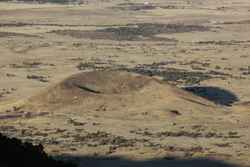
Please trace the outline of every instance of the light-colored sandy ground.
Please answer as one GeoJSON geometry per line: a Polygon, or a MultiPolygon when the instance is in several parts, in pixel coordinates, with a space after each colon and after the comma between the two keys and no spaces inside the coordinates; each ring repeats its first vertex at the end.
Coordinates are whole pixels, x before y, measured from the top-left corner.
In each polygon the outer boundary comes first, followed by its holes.
{"type": "MultiPolygon", "coordinates": [[[[250,162],[250,102],[250,39],[250,2],[246,0],[174,0],[170,1],[164,0],[149,1],[152,8],[139,10],[144,7],[143,1],[137,0],[130,4],[123,4],[130,2],[121,0],[102,2],[97,0],[87,4],[79,5],[32,4],[0,3],[0,112],[0,127],[2,133],[36,143],[42,143],[45,147],[46,151],[52,155],[79,158],[79,164],[94,166],[183,166],[183,162],[188,166],[200,166],[199,161],[189,159],[202,158],[214,159],[241,166],[247,166],[250,162]],[[166,71],[173,69],[178,72],[187,71],[178,81],[167,77],[168,73],[156,74],[178,87],[199,85],[205,87],[221,88],[226,90],[227,95],[219,98],[232,98],[233,106],[217,105],[211,114],[204,114],[202,109],[198,112],[185,102],[173,103],[171,107],[166,107],[167,113],[170,109],[177,115],[158,116],[164,109],[156,107],[164,104],[150,104],[150,107],[136,108],[136,104],[128,109],[143,115],[134,118],[101,116],[104,109],[101,104],[96,112],[92,108],[85,108],[78,105],[69,106],[58,109],[36,108],[32,111],[18,108],[26,104],[28,98],[33,99],[69,76],[84,71],[90,71],[104,67],[133,69],[139,65],[146,69],[166,71]],[[129,28],[127,33],[121,27],[137,27],[141,25],[146,29],[144,34],[129,28]],[[155,117],[135,110],[150,109],[157,113],[155,117]],[[197,77],[206,77],[198,82],[188,81],[198,73],[197,77]],[[125,38],[132,35],[133,39],[117,40],[117,34],[125,38]],[[170,156],[175,156],[184,160],[168,160],[170,156]],[[126,160],[109,159],[103,159],[116,156],[126,160]],[[191,115],[185,114],[186,104],[190,110],[191,115]],[[91,156],[98,156],[102,158],[91,161],[91,156]],[[184,109],[180,113],[175,113],[175,106],[179,109],[184,109]],[[166,30],[170,24],[176,28],[166,30]],[[191,32],[189,26],[195,27],[191,32]],[[108,30],[116,31],[111,34],[108,30]],[[165,25],[166,29],[159,29],[165,25]],[[163,163],[158,159],[164,159],[163,163]]],[[[231,166],[208,161],[203,161],[207,166],[231,166]]],[[[220,89],[208,89],[219,94],[220,89]]]]}

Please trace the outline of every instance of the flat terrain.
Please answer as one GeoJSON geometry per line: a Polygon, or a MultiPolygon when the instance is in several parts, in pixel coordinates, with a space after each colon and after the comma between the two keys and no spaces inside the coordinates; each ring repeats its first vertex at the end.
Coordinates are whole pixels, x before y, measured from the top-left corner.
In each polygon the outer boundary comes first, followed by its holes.
{"type": "Polygon", "coordinates": [[[78,5],[6,3],[0,1],[0,132],[10,137],[17,137],[25,141],[44,144],[46,152],[57,158],[72,159],[80,166],[143,166],[154,167],[173,166],[219,166],[249,166],[250,162],[250,43],[250,0],[151,0],[148,4],[140,0],[131,1],[127,0],[94,0],[78,5]],[[97,70],[106,72],[83,73],[97,70]]]}

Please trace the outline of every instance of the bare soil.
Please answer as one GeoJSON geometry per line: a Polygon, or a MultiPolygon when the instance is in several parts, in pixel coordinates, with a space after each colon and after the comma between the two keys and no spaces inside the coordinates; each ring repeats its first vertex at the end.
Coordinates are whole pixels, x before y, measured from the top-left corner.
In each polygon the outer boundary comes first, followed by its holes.
{"type": "Polygon", "coordinates": [[[181,0],[170,1],[158,0],[145,2],[140,0],[130,2],[123,0],[112,1],[106,0],[94,0],[69,4],[25,2],[27,3],[0,2],[0,121],[0,132],[9,137],[16,137],[25,142],[44,145],[45,151],[56,159],[71,159],[79,166],[141,166],[145,167],[182,166],[217,166],[221,167],[250,166],[250,135],[249,131],[250,107],[250,58],[249,51],[250,41],[249,16],[250,4],[248,0],[209,1],[191,0],[187,1],[181,0]]]}

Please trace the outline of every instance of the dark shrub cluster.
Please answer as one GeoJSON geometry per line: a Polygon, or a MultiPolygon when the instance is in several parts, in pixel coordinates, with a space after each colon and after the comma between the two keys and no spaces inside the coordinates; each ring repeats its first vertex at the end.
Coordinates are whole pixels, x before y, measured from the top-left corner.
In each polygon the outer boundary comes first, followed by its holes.
{"type": "Polygon", "coordinates": [[[30,143],[24,142],[18,139],[14,138],[9,138],[1,134],[0,135],[0,166],[3,167],[75,167],[75,165],[61,161],[55,160],[49,156],[45,153],[42,145],[36,145],[36,146],[30,143]]]}

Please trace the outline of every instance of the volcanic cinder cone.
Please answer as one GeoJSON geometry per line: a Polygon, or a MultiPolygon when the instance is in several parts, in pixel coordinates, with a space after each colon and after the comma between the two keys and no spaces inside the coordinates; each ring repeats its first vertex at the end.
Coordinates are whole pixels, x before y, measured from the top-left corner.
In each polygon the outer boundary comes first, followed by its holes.
{"type": "Polygon", "coordinates": [[[29,109],[43,111],[54,112],[58,112],[62,111],[67,112],[74,112],[90,114],[102,114],[103,116],[116,117],[139,117],[142,115],[149,115],[160,116],[172,114],[183,115],[189,114],[194,115],[197,113],[211,114],[217,107],[213,103],[202,98],[194,95],[179,88],[170,85],[158,79],[133,73],[122,71],[95,71],[91,72],[85,72],[74,75],[68,78],[38,95],[33,97],[28,101],[27,106],[29,109]]]}

